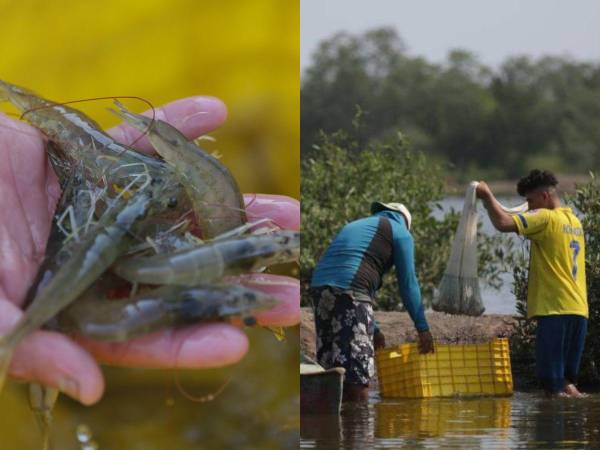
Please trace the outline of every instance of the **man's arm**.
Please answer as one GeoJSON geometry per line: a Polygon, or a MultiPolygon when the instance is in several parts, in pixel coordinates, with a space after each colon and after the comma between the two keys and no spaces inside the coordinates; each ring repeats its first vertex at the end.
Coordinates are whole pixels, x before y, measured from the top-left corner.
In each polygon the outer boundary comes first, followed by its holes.
{"type": "Polygon", "coordinates": [[[399,291],[405,308],[409,314],[415,325],[417,331],[427,331],[429,328],[424,313],[424,309],[421,298],[421,294],[419,285],[415,270],[414,259],[414,246],[412,238],[408,237],[402,239],[394,238],[394,262],[399,291]]]}
{"type": "Polygon", "coordinates": [[[429,327],[425,317],[419,284],[416,275],[414,260],[414,245],[412,237],[402,239],[394,238],[394,264],[400,293],[404,305],[415,325],[418,332],[420,353],[429,353],[434,352],[433,338],[429,330],[429,327]]]}
{"type": "Polygon", "coordinates": [[[477,197],[481,199],[493,225],[496,229],[502,232],[517,232],[518,230],[512,216],[504,211],[499,203],[494,196],[489,187],[485,182],[481,181],[477,187],[476,192],[477,197]]]}

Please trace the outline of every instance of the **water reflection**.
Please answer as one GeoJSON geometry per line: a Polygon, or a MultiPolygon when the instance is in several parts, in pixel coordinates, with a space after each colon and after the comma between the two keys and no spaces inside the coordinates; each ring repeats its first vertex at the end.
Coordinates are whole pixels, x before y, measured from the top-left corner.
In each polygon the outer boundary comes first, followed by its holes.
{"type": "Polygon", "coordinates": [[[558,399],[538,399],[527,404],[520,410],[515,412],[515,419],[524,424],[518,431],[520,436],[530,439],[530,448],[600,448],[600,395],[596,394],[586,399],[579,400],[562,398],[558,399]]]}
{"type": "Polygon", "coordinates": [[[393,438],[400,435],[405,435],[413,437],[434,437],[456,432],[460,432],[465,435],[478,434],[482,429],[495,428],[506,431],[510,427],[511,421],[511,399],[503,399],[483,398],[474,400],[432,399],[427,399],[411,402],[407,405],[403,403],[380,403],[375,405],[376,434],[378,438],[393,438]]]}
{"type": "Polygon", "coordinates": [[[573,448],[600,448],[600,395],[596,394],[586,399],[546,399],[537,394],[517,393],[511,398],[437,399],[409,400],[380,400],[374,397],[369,404],[350,404],[344,405],[340,416],[315,417],[305,416],[301,417],[301,448],[329,449],[402,448],[449,448],[472,449],[515,448],[538,449],[573,448]]]}

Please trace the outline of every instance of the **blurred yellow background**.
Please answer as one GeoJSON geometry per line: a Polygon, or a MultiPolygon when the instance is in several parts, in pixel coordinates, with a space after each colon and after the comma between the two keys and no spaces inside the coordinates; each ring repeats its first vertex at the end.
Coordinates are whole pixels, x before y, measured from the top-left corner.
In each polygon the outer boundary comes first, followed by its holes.
{"type": "MultiPolygon", "coordinates": [[[[224,127],[211,135],[218,141],[204,145],[209,151],[218,150],[245,192],[260,192],[282,194],[299,197],[299,2],[274,0],[198,1],[185,0],[83,1],[0,1],[0,78],[28,88],[47,98],[58,101],[113,95],[133,95],[145,98],[156,106],[181,97],[200,94],[218,96],[228,105],[229,117],[224,127]]],[[[111,101],[74,104],[106,127],[116,124],[118,120],[106,111],[111,101]]],[[[127,104],[138,111],[148,108],[140,102],[127,104]]]]}

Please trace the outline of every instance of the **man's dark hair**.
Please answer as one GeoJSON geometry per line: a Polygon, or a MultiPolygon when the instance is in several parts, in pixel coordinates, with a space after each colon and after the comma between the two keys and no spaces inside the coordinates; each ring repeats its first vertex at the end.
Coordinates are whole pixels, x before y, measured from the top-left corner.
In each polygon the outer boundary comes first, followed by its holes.
{"type": "Polygon", "coordinates": [[[546,188],[555,187],[558,183],[558,181],[553,173],[549,171],[541,171],[537,169],[533,169],[527,176],[520,179],[517,185],[517,191],[520,196],[525,196],[534,190],[541,188],[546,188]]]}

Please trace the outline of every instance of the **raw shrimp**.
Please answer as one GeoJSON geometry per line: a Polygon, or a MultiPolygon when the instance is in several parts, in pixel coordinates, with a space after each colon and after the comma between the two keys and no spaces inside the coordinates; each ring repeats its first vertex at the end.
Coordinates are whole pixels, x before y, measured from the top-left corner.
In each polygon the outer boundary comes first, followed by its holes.
{"type": "Polygon", "coordinates": [[[166,284],[191,285],[208,282],[229,275],[233,275],[256,270],[274,264],[294,261],[298,258],[300,243],[300,233],[292,231],[276,231],[262,235],[250,236],[226,240],[220,240],[197,247],[165,255],[159,255],[143,258],[132,258],[119,260],[113,269],[116,274],[129,281],[150,284],[166,284]]]}
{"type": "Polygon", "coordinates": [[[242,317],[248,325],[254,323],[253,314],[259,311],[270,309],[277,304],[277,300],[261,292],[240,286],[204,286],[186,287],[166,286],[136,296],[132,298],[106,300],[97,289],[92,289],[82,298],[63,311],[58,318],[58,325],[62,331],[78,333],[94,339],[112,341],[125,341],[147,333],[171,326],[211,321],[223,320],[230,317],[242,317]]]}
{"type": "MultiPolygon", "coordinates": [[[[136,128],[149,132],[149,139],[166,162],[139,153],[114,141],[93,121],[75,109],[45,100],[22,88],[0,81],[0,100],[9,100],[24,112],[22,117],[39,129],[49,140],[48,155],[60,179],[64,194],[53,227],[46,260],[40,273],[47,273],[29,296],[34,299],[17,325],[9,334],[0,338],[0,391],[15,346],[24,336],[41,326],[67,306],[72,305],[58,317],[82,333],[106,339],[124,339],[162,327],[208,317],[218,319],[231,315],[240,315],[250,320],[254,311],[273,307],[273,299],[240,287],[166,287],[125,300],[106,302],[87,298],[83,293],[104,274],[108,267],[117,262],[115,271],[133,282],[198,284],[200,280],[220,278],[224,275],[259,269],[270,264],[297,259],[299,250],[299,233],[281,231],[260,236],[240,237],[246,221],[243,198],[233,177],[221,163],[203,152],[170,125],[128,112],[121,106],[121,115],[136,128]],[[169,221],[172,217],[182,218],[191,202],[204,239],[216,238],[206,246],[154,257],[117,261],[124,255],[130,253],[146,239],[151,243],[157,239],[170,245],[191,245],[183,237],[188,228],[169,221]],[[185,264],[192,264],[180,275],[176,273],[185,264]],[[155,276],[145,279],[143,274],[154,270],[155,276]]],[[[33,386],[32,405],[43,418],[54,390],[33,386]]]]}
{"type": "Polygon", "coordinates": [[[243,225],[246,221],[243,197],[235,180],[227,168],[215,158],[205,152],[188,139],[174,127],[163,121],[159,120],[153,121],[149,118],[129,111],[120,103],[116,101],[119,111],[112,111],[143,133],[147,131],[149,140],[155,149],[174,169],[176,175],[188,193],[193,205],[204,239],[210,239],[224,232],[243,225]]]}
{"type": "Polygon", "coordinates": [[[93,180],[97,182],[114,168],[116,159],[121,166],[129,165],[130,170],[138,170],[142,167],[146,167],[151,174],[161,174],[165,169],[166,163],[134,151],[128,147],[118,143],[103,131],[98,124],[77,110],[45,99],[25,89],[0,80],[0,101],[9,101],[23,112],[23,118],[43,133],[54,145],[54,150],[62,153],[60,160],[81,161],[93,180]]]}
{"type": "Polygon", "coordinates": [[[54,248],[47,265],[58,267],[50,281],[41,288],[21,319],[11,332],[0,338],[0,391],[3,386],[13,350],[22,338],[39,327],[76,298],[91,284],[122,254],[131,246],[131,233],[134,223],[148,214],[153,215],[168,208],[182,187],[173,179],[171,168],[162,162],[135,152],[117,143],[107,135],[92,121],[76,110],[50,102],[22,88],[0,81],[0,100],[8,100],[23,111],[28,121],[42,131],[54,145],[51,149],[51,159],[58,169],[59,175],[65,175],[69,169],[69,164],[80,164],[93,185],[98,185],[102,179],[106,188],[113,190],[114,195],[105,197],[105,210],[97,224],[87,229],[87,233],[79,239],[68,242],[61,240],[64,245],[59,249],[54,248]],[[65,261],[58,264],[58,256],[61,252],[65,257],[65,261]],[[134,196],[126,204],[127,194],[134,196]]]}
{"type": "Polygon", "coordinates": [[[76,245],[69,259],[57,272],[26,310],[23,316],[10,332],[0,338],[0,392],[3,386],[14,348],[26,335],[37,329],[75,299],[105,271],[129,246],[131,237],[128,233],[136,221],[147,213],[151,201],[149,195],[140,193],[133,198],[124,207],[107,210],[89,237],[76,245]]]}

